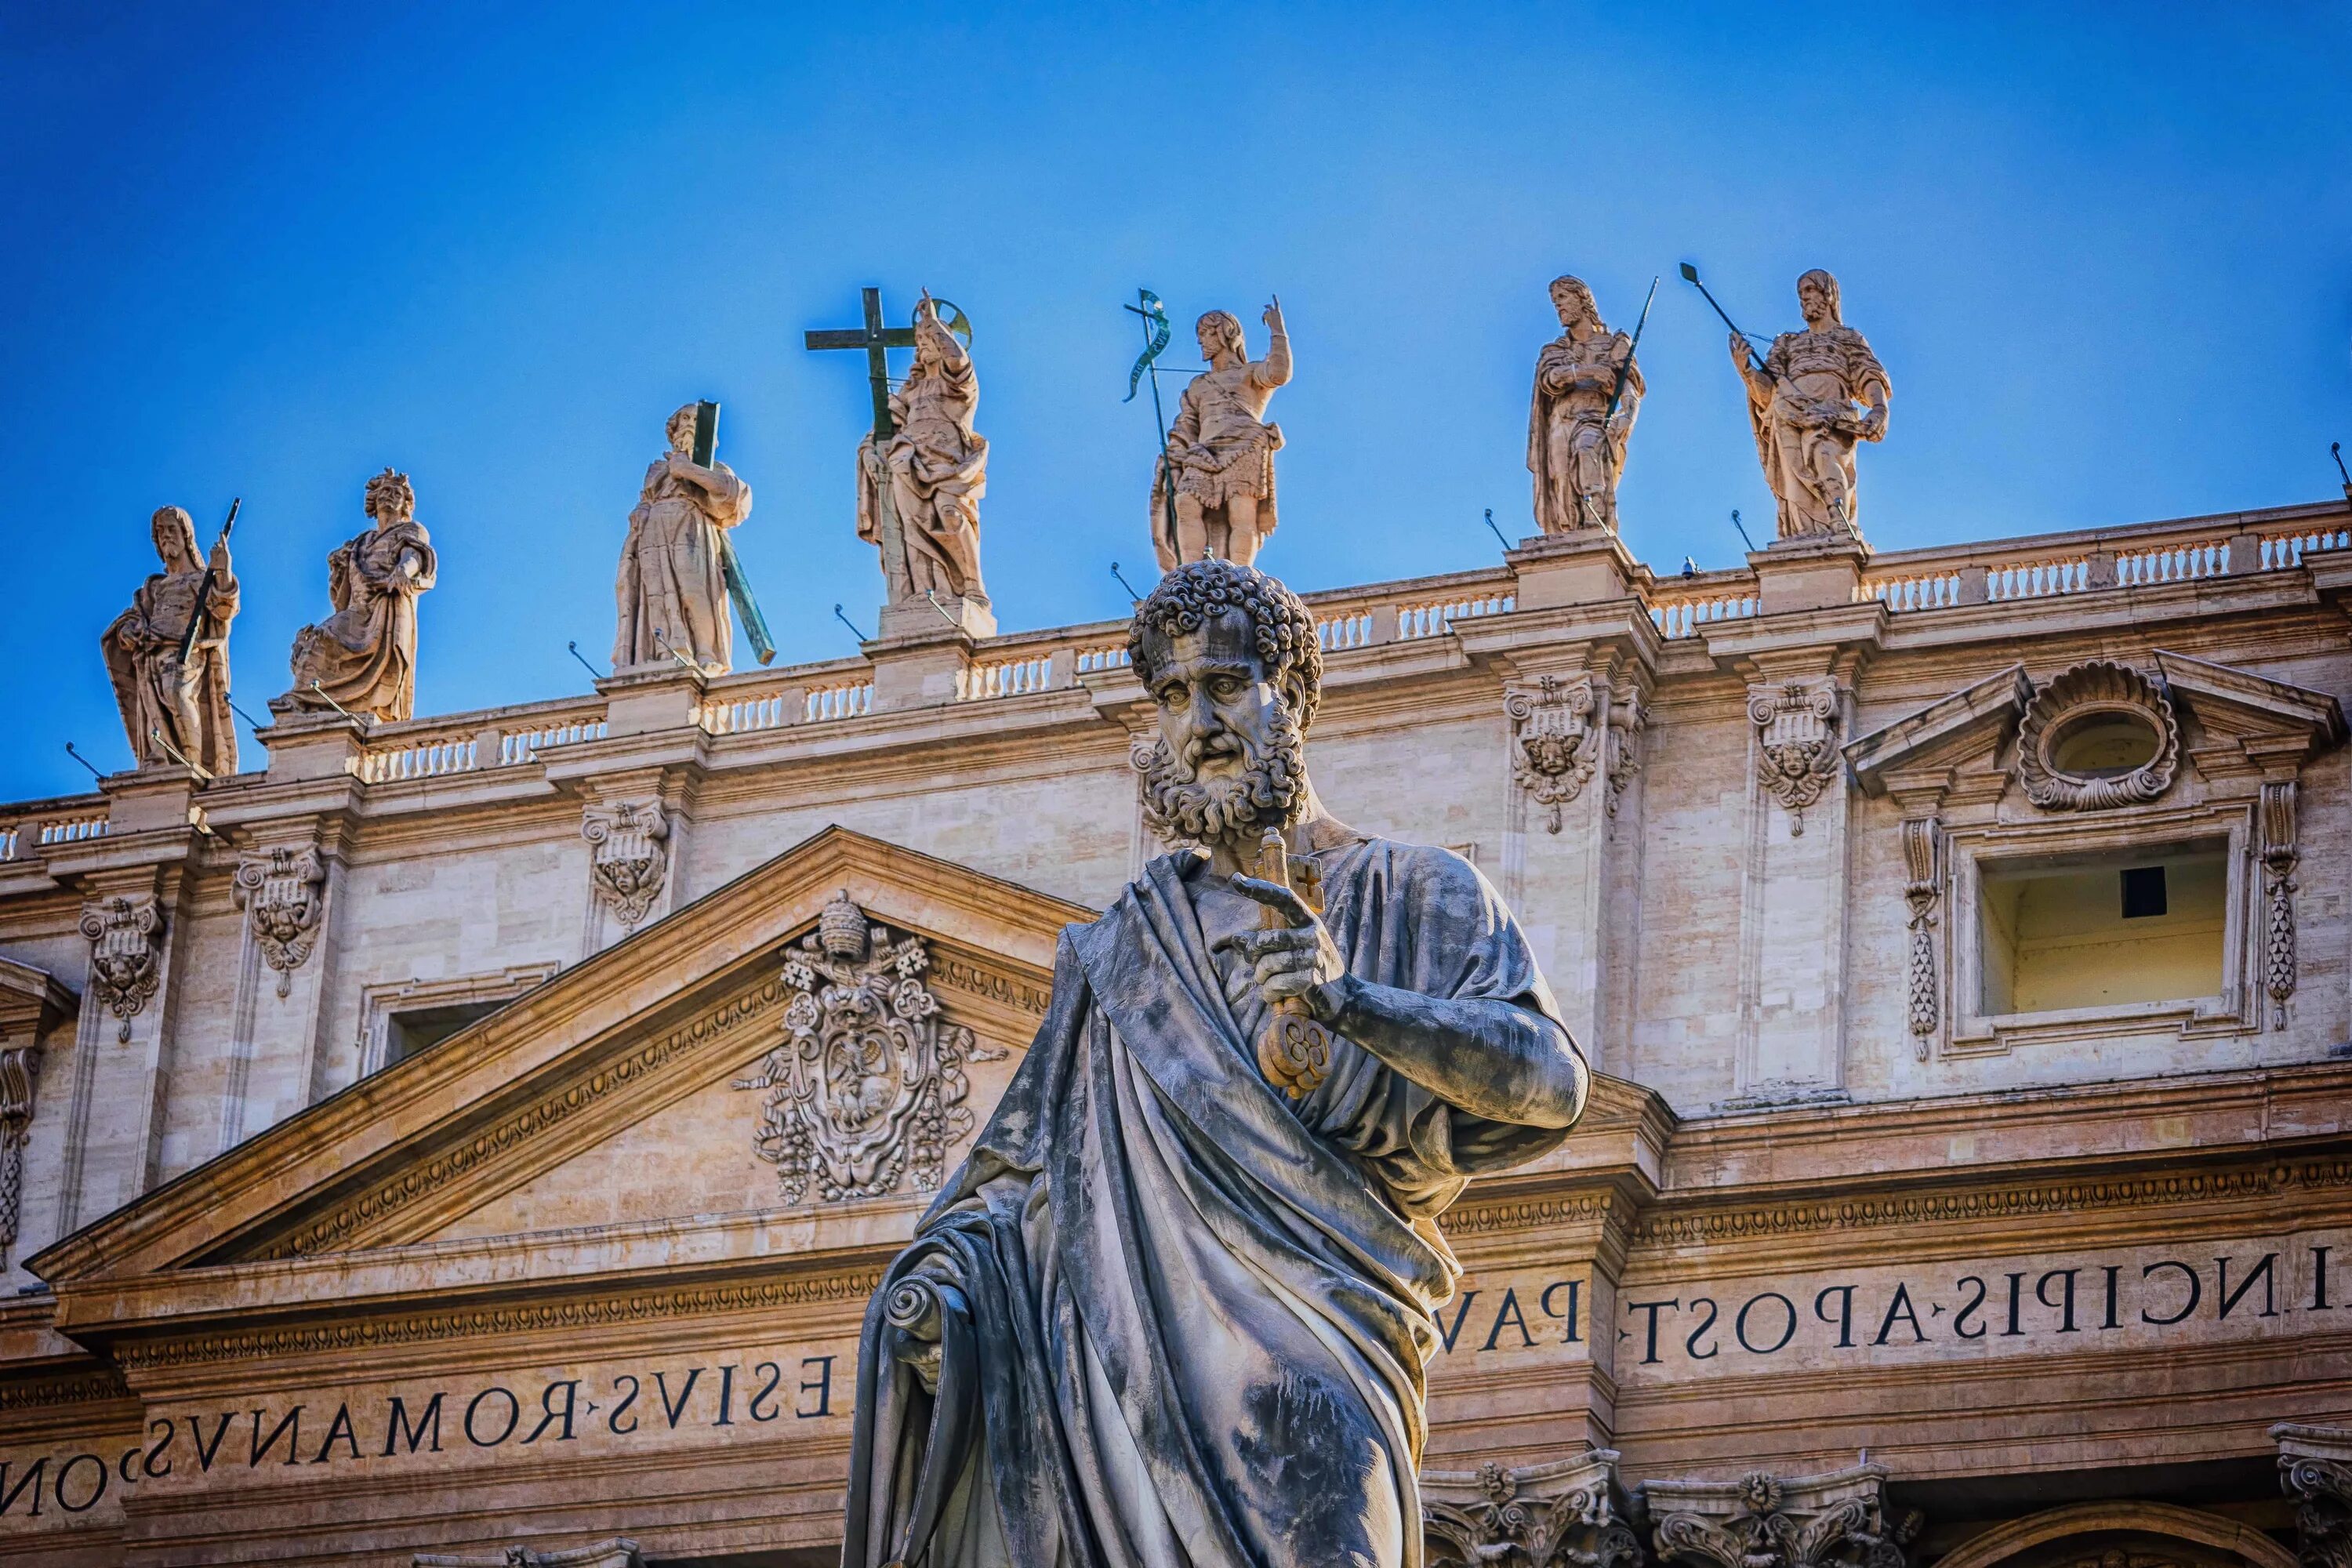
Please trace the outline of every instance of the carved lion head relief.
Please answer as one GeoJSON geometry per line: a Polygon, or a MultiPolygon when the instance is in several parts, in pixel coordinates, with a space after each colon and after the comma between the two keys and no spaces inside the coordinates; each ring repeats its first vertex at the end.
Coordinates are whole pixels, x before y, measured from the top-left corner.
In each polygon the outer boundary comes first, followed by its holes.
{"type": "Polygon", "coordinates": [[[2030,802],[2045,810],[2097,810],[2154,802],[2170,787],[2177,776],[2180,746],[2179,727],[2166,689],[2130,667],[2107,660],[2092,660],[2074,665],[2038,688],[2020,727],[2016,774],[2030,802]]]}

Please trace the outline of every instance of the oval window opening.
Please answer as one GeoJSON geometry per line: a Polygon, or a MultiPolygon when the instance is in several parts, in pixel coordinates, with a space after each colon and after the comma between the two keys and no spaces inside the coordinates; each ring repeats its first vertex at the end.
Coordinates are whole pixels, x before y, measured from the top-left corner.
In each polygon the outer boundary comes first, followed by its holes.
{"type": "Polygon", "coordinates": [[[2084,779],[2109,779],[2126,775],[2154,761],[2158,752],[2158,737],[2153,726],[2137,717],[2110,713],[2088,714],[2061,728],[2048,747],[2050,764],[2056,771],[2084,779]]]}

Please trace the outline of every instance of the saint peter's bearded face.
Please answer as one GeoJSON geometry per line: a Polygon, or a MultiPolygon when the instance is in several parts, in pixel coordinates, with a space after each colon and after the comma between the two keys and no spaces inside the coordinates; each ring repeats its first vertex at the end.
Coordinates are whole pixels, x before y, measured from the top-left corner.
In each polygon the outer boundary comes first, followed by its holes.
{"type": "Polygon", "coordinates": [[[1257,652],[1247,614],[1231,609],[1194,632],[1176,634],[1153,664],[1159,740],[1143,768],[1142,789],[1147,817],[1167,834],[1197,841],[1251,842],[1268,826],[1288,826],[1303,812],[1307,799],[1302,735],[1289,702],[1270,679],[1257,652]]]}

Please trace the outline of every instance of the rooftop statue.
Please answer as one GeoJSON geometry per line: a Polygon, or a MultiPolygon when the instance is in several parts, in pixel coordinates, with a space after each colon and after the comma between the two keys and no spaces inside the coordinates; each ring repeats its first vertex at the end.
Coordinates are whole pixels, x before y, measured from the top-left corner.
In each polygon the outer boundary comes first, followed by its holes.
{"type": "Polygon", "coordinates": [[[751,489],[715,457],[707,468],[692,460],[698,405],[688,403],[667,421],[667,451],[649,467],[629,523],[616,580],[618,623],[613,661],[616,672],[634,666],[671,665],[673,653],[713,675],[731,668],[732,630],[720,543],[720,531],[739,526],[752,510],[751,489]]]}
{"type": "Polygon", "coordinates": [[[392,722],[414,716],[418,597],[433,586],[438,563],[426,530],[414,520],[415,498],[409,478],[388,468],[366,484],[363,505],[373,525],[329,555],[330,591],[335,613],[324,622],[304,626],[296,636],[291,658],[293,689],[287,695],[295,706],[324,710],[332,708],[392,722]]]}
{"type": "Polygon", "coordinates": [[[240,600],[225,534],[211,555],[212,585],[205,587],[206,567],[189,513],[175,506],[154,511],[150,528],[163,570],[148,577],[127,609],[110,625],[101,637],[101,648],[133,754],[142,766],[184,759],[217,776],[237,771],[237,741],[229,706],[228,634],[240,600]],[[203,598],[204,623],[183,666],[180,648],[203,598]]]}
{"type": "Polygon", "coordinates": [[[1188,384],[1157,468],[1152,489],[1152,533],[1163,571],[1212,555],[1249,565],[1276,526],[1274,454],[1285,442],[1279,426],[1262,418],[1275,391],[1291,379],[1293,359],[1277,299],[1261,315],[1271,339],[1264,360],[1248,360],[1242,323],[1229,312],[1214,310],[1200,317],[1195,330],[1209,369],[1188,384]]]}
{"type": "Polygon", "coordinates": [[[934,594],[943,599],[968,597],[986,602],[980,561],[979,503],[985,490],[988,442],[972,428],[979,390],[971,353],[939,317],[937,303],[925,292],[919,305],[914,327],[915,360],[912,370],[887,399],[895,430],[887,438],[868,435],[860,456],[857,521],[860,539],[884,544],[882,510],[877,504],[877,472],[887,474],[892,504],[903,531],[903,561],[894,573],[884,551],[888,602],[896,604],[934,594]]]}
{"type": "Polygon", "coordinates": [[[1398,1568],[1419,1563],[1424,1376],[1460,1268],[1433,1225],[1474,1176],[1534,1160],[1561,1143],[1583,1108],[1589,1078],[1519,928],[1487,881],[1454,854],[1356,833],[1324,810],[1302,752],[1318,703],[1321,658],[1308,609],[1278,581],[1215,559],[1177,567],[1137,610],[1129,644],[1135,672],[1156,706],[1158,736],[1140,779],[1147,814],[1164,836],[1195,844],[1151,862],[1102,918],[1063,933],[1047,1018],[990,1121],[877,1290],[862,1330],[844,1568],[1172,1564],[1398,1568]]]}
{"type": "Polygon", "coordinates": [[[1534,376],[1527,463],[1534,478],[1534,514],[1541,532],[1550,535],[1596,528],[1618,532],[1616,490],[1644,385],[1628,334],[1611,331],[1602,321],[1589,287],[1572,276],[1562,276],[1550,284],[1550,296],[1564,332],[1541,351],[1534,376]],[[1617,394],[1620,367],[1625,369],[1622,395],[1617,394]]]}
{"type": "Polygon", "coordinates": [[[1842,324],[1837,280],[1818,268],[1801,276],[1797,291],[1807,328],[1778,336],[1758,369],[1745,338],[1734,331],[1730,353],[1746,385],[1751,421],[1764,475],[1778,501],[1780,539],[1849,534],[1859,538],[1855,449],[1857,442],[1884,439],[1891,388],[1886,374],[1861,333],[1842,324]]]}

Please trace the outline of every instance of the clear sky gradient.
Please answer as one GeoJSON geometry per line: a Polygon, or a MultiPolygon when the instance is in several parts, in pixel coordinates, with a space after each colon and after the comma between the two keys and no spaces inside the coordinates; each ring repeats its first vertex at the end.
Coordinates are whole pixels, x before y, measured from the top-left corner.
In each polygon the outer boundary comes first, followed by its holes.
{"type": "Polygon", "coordinates": [[[1862,524],[1881,549],[2309,500],[2337,494],[2327,443],[2352,439],[2352,12],[2341,5],[1591,6],[1007,7],[502,5],[11,5],[0,9],[0,521],[16,579],[0,626],[0,799],[86,790],[65,741],[112,769],[129,762],[96,639],[153,564],[146,519],[162,503],[190,508],[205,545],[239,494],[235,694],[254,713],[284,687],[293,631],[327,612],[324,556],[360,528],[362,483],[388,463],[411,473],[442,569],[422,608],[420,713],[584,692],[567,639],[604,668],[614,635],[613,572],[638,483],[672,408],[699,395],[725,404],[722,451],[757,493],[738,546],[788,661],[852,652],[833,604],[871,630],[881,581],[853,528],[853,453],[867,408],[858,356],[804,353],[803,329],[855,324],[860,284],[879,284],[897,321],[925,285],[971,312],[992,459],[983,516],[987,582],[1008,631],[1122,614],[1110,561],[1148,584],[1149,400],[1122,405],[1139,283],[1170,302],[1184,363],[1199,310],[1234,309],[1260,353],[1265,297],[1282,296],[1298,367],[1271,411],[1283,426],[1281,526],[1261,563],[1302,589],[1471,567],[1497,558],[1480,512],[1528,532],[1527,390],[1555,273],[1574,270],[1628,326],[1653,274],[1664,275],[1641,356],[1650,386],[1621,494],[1628,543],[1660,569],[1736,562],[1735,506],[1762,540],[1771,517],[1719,324],[1674,271],[1691,258],[1751,331],[1795,327],[1795,275],[1825,265],[1893,377],[1891,436],[1863,454],[1862,524]]]}

